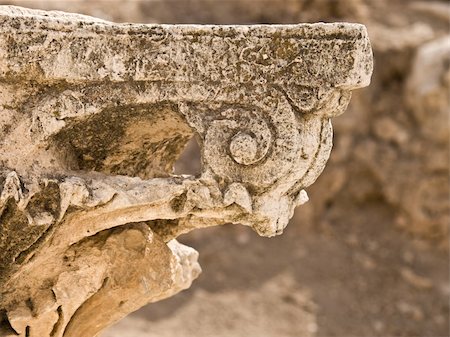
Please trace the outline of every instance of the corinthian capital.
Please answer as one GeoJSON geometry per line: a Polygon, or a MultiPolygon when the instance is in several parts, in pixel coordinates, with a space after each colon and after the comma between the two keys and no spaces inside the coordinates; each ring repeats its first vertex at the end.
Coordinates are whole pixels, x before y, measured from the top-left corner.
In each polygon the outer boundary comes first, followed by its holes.
{"type": "Polygon", "coordinates": [[[372,70],[372,54],[365,27],[358,24],[322,24],[225,26],[115,24],[81,15],[30,10],[0,5],[0,310],[1,336],[54,337],[94,336],[107,326],[146,303],[167,297],[189,286],[200,270],[193,250],[174,241],[178,235],[195,228],[228,223],[239,223],[250,226],[263,236],[281,234],[296,206],[307,201],[305,188],[314,182],[325,166],[332,147],[331,118],[344,112],[350,99],[351,91],[368,85],[372,70]],[[185,145],[195,135],[201,147],[202,171],[198,177],[172,175],[172,166],[185,145]]]}

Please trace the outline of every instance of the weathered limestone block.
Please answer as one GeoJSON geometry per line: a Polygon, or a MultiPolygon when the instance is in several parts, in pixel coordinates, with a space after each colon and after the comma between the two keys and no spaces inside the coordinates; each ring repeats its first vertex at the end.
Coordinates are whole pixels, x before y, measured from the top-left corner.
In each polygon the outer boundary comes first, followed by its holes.
{"type": "Polygon", "coordinates": [[[196,228],[229,223],[249,225],[261,235],[272,236],[282,232],[297,205],[307,202],[305,188],[314,182],[325,166],[332,146],[331,118],[344,112],[350,99],[351,90],[367,86],[372,72],[372,54],[365,27],[357,24],[303,24],[287,26],[188,26],[116,24],[80,15],[30,10],[0,5],[0,336],[54,337],[59,336],[95,336],[104,328],[147,303],[168,297],[189,286],[200,272],[195,251],[176,242],[175,237],[196,228]],[[172,175],[172,166],[188,140],[195,135],[202,149],[202,174],[197,177],[172,175]]]}

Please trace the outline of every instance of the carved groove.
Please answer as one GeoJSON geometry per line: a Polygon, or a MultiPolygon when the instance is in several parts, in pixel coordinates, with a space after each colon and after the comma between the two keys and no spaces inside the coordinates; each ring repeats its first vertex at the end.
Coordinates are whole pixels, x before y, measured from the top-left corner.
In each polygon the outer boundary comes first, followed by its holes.
{"type": "Polygon", "coordinates": [[[64,317],[63,313],[62,306],[57,307],[58,319],[57,321],[53,327],[52,331],[50,333],[50,337],[53,337],[57,335],[62,327],[62,325],[64,321],[64,317]]]}

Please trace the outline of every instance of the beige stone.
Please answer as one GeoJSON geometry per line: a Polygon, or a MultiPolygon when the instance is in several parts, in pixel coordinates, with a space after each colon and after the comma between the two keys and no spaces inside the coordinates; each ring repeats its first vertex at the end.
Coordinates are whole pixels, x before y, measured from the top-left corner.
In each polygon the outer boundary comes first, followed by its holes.
{"type": "Polygon", "coordinates": [[[17,334],[24,337],[95,336],[106,327],[147,303],[157,301],[189,287],[200,271],[195,251],[176,242],[175,237],[196,228],[229,223],[245,224],[266,237],[281,234],[296,206],[307,201],[305,188],[312,184],[324,168],[332,147],[331,117],[344,113],[353,90],[369,85],[372,68],[372,54],[365,27],[358,24],[323,24],[228,26],[114,24],[82,15],[31,10],[0,5],[0,309],[1,337],[17,334]],[[172,175],[172,166],[188,140],[195,135],[202,150],[202,172],[198,177],[172,175]]]}

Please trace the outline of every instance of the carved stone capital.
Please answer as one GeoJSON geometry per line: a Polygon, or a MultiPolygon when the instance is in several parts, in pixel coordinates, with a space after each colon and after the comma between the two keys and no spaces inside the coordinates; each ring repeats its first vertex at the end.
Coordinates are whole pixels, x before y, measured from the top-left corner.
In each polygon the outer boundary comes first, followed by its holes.
{"type": "Polygon", "coordinates": [[[0,246],[0,321],[4,326],[0,336],[18,335],[31,337],[60,336],[94,336],[107,326],[146,303],[167,297],[189,286],[200,271],[195,251],[172,240],[180,234],[195,228],[228,223],[239,223],[250,226],[263,236],[281,234],[296,206],[308,201],[305,188],[314,182],[325,166],[332,146],[331,117],[345,112],[352,90],[369,85],[372,68],[372,54],[365,27],[357,23],[239,26],[189,26],[116,24],[80,15],[30,10],[0,5],[0,246]],[[172,175],[172,166],[186,143],[194,134],[201,146],[202,172],[198,177],[172,175]],[[92,313],[99,310],[103,311],[102,318],[92,313]]]}

